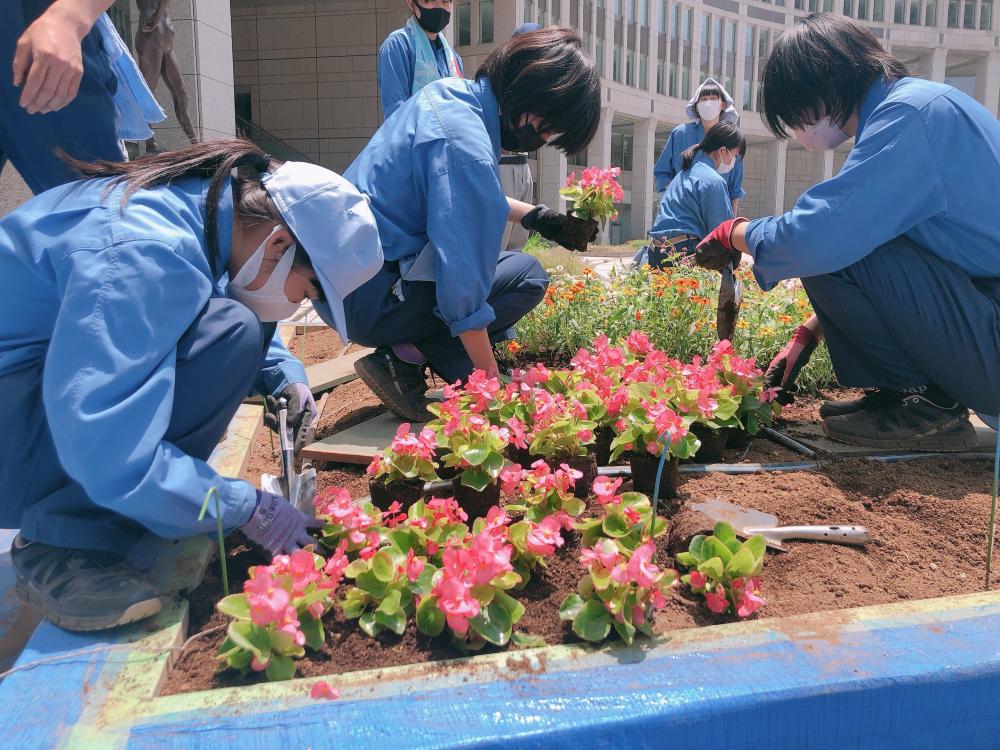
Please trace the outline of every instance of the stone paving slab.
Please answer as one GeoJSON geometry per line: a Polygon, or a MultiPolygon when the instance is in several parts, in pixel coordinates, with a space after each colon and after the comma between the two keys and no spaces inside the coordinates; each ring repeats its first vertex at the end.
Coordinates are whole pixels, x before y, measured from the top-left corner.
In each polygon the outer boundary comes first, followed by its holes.
{"type": "MultiPolygon", "coordinates": [[[[402,420],[391,413],[387,412],[366,421],[334,434],[303,448],[301,455],[303,459],[311,459],[315,461],[328,461],[364,465],[370,463],[374,455],[390,444],[402,420]]],[[[411,430],[419,430],[424,424],[411,424],[411,430]]]]}
{"type": "Polygon", "coordinates": [[[357,351],[348,353],[327,361],[306,367],[306,373],[311,392],[315,394],[329,390],[334,387],[354,380],[358,377],[353,366],[357,360],[373,352],[373,349],[365,348],[357,351]]]}

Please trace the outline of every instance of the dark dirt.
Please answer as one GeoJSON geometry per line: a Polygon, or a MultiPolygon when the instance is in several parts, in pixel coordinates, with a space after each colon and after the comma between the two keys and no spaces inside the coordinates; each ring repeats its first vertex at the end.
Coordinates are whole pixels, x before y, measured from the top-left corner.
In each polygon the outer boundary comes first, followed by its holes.
{"type": "MultiPolygon", "coordinates": [[[[991,466],[986,462],[939,460],[878,464],[855,460],[842,460],[819,471],[744,475],[691,475],[681,480],[679,500],[694,501],[717,497],[777,515],[782,524],[859,524],[867,527],[874,541],[865,548],[792,541],[787,552],[768,552],[760,582],[767,604],[755,617],[769,618],[981,591],[990,496],[991,466]]],[[[446,638],[430,639],[418,633],[412,623],[403,636],[368,637],[334,611],[326,621],[327,641],[322,650],[298,661],[297,676],[314,676],[458,657],[446,638]]],[[[575,635],[558,620],[558,605],[575,588],[582,572],[577,561],[578,539],[571,534],[561,552],[516,595],[527,609],[516,630],[543,637],[549,645],[575,641],[575,635]]],[[[164,695],[241,684],[234,673],[219,669],[214,654],[224,634],[219,631],[194,642],[179,659],[164,688],[164,695]]],[[[654,622],[657,632],[728,622],[736,618],[712,616],[699,598],[679,588],[654,622]]],[[[356,415],[378,407],[376,398],[357,381],[332,391],[320,425],[331,432],[353,422],[356,415]]],[[[190,634],[225,623],[225,618],[214,612],[214,602],[222,595],[216,566],[192,595],[190,634]]],[[[768,463],[803,459],[800,455],[758,438],[744,451],[726,451],[726,460],[768,463]]],[[[368,493],[362,467],[320,466],[320,486],[347,486],[355,497],[368,493]]],[[[230,581],[243,581],[249,565],[265,562],[258,554],[232,539],[230,557],[230,581]]],[[[262,431],[247,478],[278,467],[270,458],[266,434],[262,431]]],[[[790,419],[815,419],[819,399],[803,398],[784,412],[790,419]]],[[[659,542],[658,564],[671,565],[665,536],[659,542]]],[[[837,392],[836,398],[855,397],[852,392],[837,392]]],[[[992,586],[1000,585],[1000,574],[996,574],[992,586]]],[[[251,674],[243,682],[261,679],[251,674]]]]}

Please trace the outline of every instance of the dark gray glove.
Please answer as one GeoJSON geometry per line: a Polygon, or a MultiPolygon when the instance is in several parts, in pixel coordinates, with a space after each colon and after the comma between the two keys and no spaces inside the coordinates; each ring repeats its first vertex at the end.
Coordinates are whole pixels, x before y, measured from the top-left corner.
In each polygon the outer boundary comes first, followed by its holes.
{"type": "Polygon", "coordinates": [[[246,537],[266,550],[272,556],[284,553],[291,554],[300,548],[310,544],[315,544],[317,540],[308,533],[309,529],[321,529],[324,523],[318,519],[310,517],[295,508],[283,497],[261,490],[257,490],[257,505],[249,520],[241,529],[246,537]]]}
{"type": "Polygon", "coordinates": [[[277,413],[277,399],[284,397],[287,402],[287,426],[292,434],[294,453],[298,454],[302,450],[309,429],[317,415],[317,406],[308,385],[301,383],[291,383],[275,396],[265,396],[267,407],[263,422],[275,432],[279,429],[277,413]]]}
{"type": "Polygon", "coordinates": [[[553,211],[543,204],[539,204],[521,219],[521,224],[525,229],[536,232],[546,239],[555,242],[572,251],[585,252],[589,243],[596,239],[600,228],[598,222],[592,219],[583,219],[553,211]]]}

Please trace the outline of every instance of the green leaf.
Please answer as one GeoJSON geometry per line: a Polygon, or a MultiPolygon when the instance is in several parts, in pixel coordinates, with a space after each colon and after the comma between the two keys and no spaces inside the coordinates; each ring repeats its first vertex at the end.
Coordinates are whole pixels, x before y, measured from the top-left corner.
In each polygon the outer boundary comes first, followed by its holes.
{"type": "Polygon", "coordinates": [[[365,633],[371,637],[376,637],[382,629],[382,624],[377,622],[375,616],[375,612],[365,612],[359,619],[359,626],[365,633]]]}
{"type": "Polygon", "coordinates": [[[490,456],[490,451],[488,447],[484,446],[463,446],[457,452],[470,466],[480,466],[490,456]]]}
{"type": "Polygon", "coordinates": [[[677,563],[686,567],[693,567],[697,565],[697,561],[694,555],[688,552],[681,552],[676,555],[676,561],[677,563]]]}
{"type": "Polygon", "coordinates": [[[421,599],[416,611],[416,624],[418,629],[423,633],[429,636],[435,636],[440,635],[445,626],[445,615],[436,607],[437,598],[433,596],[426,596],[421,599]]]}
{"type": "Polygon", "coordinates": [[[751,537],[744,542],[744,547],[750,551],[757,560],[763,558],[766,547],[765,537],[759,534],[751,537]]]}
{"type": "Polygon", "coordinates": [[[339,602],[344,615],[348,619],[355,619],[361,616],[364,612],[370,600],[370,595],[358,588],[351,587],[347,592],[344,598],[339,602]]]}
{"type": "Polygon", "coordinates": [[[467,469],[462,472],[461,484],[478,492],[482,492],[492,481],[492,477],[484,471],[473,469],[467,469]]]}
{"type": "Polygon", "coordinates": [[[261,661],[265,660],[270,653],[271,647],[270,637],[266,629],[247,621],[234,621],[229,626],[227,632],[230,639],[239,647],[250,652],[261,661]]]}
{"type": "Polygon", "coordinates": [[[300,616],[300,629],[304,633],[306,640],[306,645],[315,650],[319,650],[323,645],[325,638],[323,627],[321,621],[310,616],[300,616]]]}
{"type": "Polygon", "coordinates": [[[388,615],[392,615],[401,611],[401,593],[397,588],[390,591],[380,604],[376,611],[388,615]]]}
{"type": "Polygon", "coordinates": [[[731,578],[745,577],[751,574],[755,563],[754,557],[751,551],[744,547],[739,550],[732,558],[726,566],[726,574],[731,578]]]}
{"type": "Polygon", "coordinates": [[[222,657],[229,667],[242,671],[246,671],[249,667],[253,658],[250,652],[237,648],[222,657]]]}
{"type": "Polygon", "coordinates": [[[703,574],[716,581],[721,580],[724,574],[724,566],[722,560],[718,557],[714,557],[701,563],[698,567],[698,571],[703,574]]]}
{"type": "Polygon", "coordinates": [[[542,648],[548,645],[544,638],[540,636],[526,633],[520,631],[513,633],[511,640],[512,647],[525,649],[542,648]]]}
{"type": "Polygon", "coordinates": [[[498,646],[504,646],[510,638],[512,627],[512,622],[510,616],[504,608],[499,603],[494,602],[480,610],[480,614],[469,620],[469,626],[485,640],[498,646]]]}
{"type": "Polygon", "coordinates": [[[565,597],[560,606],[559,612],[561,620],[574,620],[584,606],[584,600],[578,593],[571,593],[565,597]]]}
{"type": "Polygon", "coordinates": [[[395,577],[396,570],[391,555],[386,551],[381,549],[371,560],[371,571],[378,580],[384,583],[391,582],[395,577]]]}
{"type": "Polygon", "coordinates": [[[636,627],[626,620],[621,621],[613,620],[613,626],[623,641],[628,645],[632,645],[636,631],[636,627]]]}
{"type": "Polygon", "coordinates": [[[574,619],[572,627],[575,633],[582,639],[593,642],[603,641],[609,633],[612,625],[612,618],[600,601],[592,599],[587,601],[574,619]]]}
{"type": "MultiPolygon", "coordinates": [[[[496,589],[508,590],[522,583],[523,579],[523,575],[515,571],[508,571],[495,578],[492,585],[496,589]]],[[[530,576],[530,569],[525,572],[530,576]]]]}
{"type": "Polygon", "coordinates": [[[724,542],[728,549],[735,555],[743,546],[742,542],[738,539],[732,539],[724,542]]]}
{"type": "Polygon", "coordinates": [[[491,452],[482,465],[483,470],[490,474],[492,476],[497,476],[502,469],[504,464],[504,459],[501,453],[491,452]]]}
{"type": "Polygon", "coordinates": [[[405,554],[413,547],[413,537],[408,529],[397,528],[389,531],[387,535],[390,544],[396,549],[405,554]]]}
{"type": "Polygon", "coordinates": [[[216,607],[218,611],[228,616],[241,620],[250,620],[249,604],[245,594],[233,594],[224,598],[217,603],[216,607]]]}
{"type": "Polygon", "coordinates": [[[481,605],[487,605],[492,601],[496,592],[495,587],[489,584],[473,585],[469,591],[470,595],[477,599],[481,605]]]}
{"type": "Polygon", "coordinates": [[[604,533],[611,537],[616,538],[625,536],[629,530],[629,526],[624,516],[617,513],[611,512],[604,520],[602,526],[604,533]]]}
{"type": "Polygon", "coordinates": [[[369,565],[368,561],[361,559],[357,559],[348,564],[348,565],[345,569],[345,576],[349,578],[355,578],[364,573],[369,569],[369,565]]]}
{"type": "Polygon", "coordinates": [[[409,584],[410,590],[415,594],[422,596],[429,594],[433,586],[433,578],[438,569],[433,564],[425,563],[424,567],[417,579],[409,584]]]}
{"type": "Polygon", "coordinates": [[[704,548],[705,535],[696,535],[691,540],[689,544],[689,552],[699,564],[706,559],[704,548]]]}
{"type": "Polygon", "coordinates": [[[703,550],[706,558],[717,557],[721,558],[723,564],[727,564],[732,559],[733,554],[726,545],[717,539],[711,536],[706,538],[703,546],[703,550]]]}
{"type": "Polygon", "coordinates": [[[265,672],[266,676],[269,681],[281,681],[293,679],[295,671],[295,665],[292,659],[282,654],[275,653],[271,655],[271,660],[265,672]]]}
{"type": "Polygon", "coordinates": [[[497,590],[494,596],[494,602],[506,610],[512,623],[516,623],[523,617],[525,610],[525,606],[503,591],[497,590]]]}
{"type": "Polygon", "coordinates": [[[586,506],[586,502],[576,497],[572,497],[563,501],[563,510],[571,516],[575,517],[580,515],[585,510],[586,506]]]}
{"type": "Polygon", "coordinates": [[[379,609],[374,614],[376,622],[388,629],[397,635],[402,635],[405,630],[406,622],[406,617],[401,609],[397,609],[395,612],[389,613],[384,612],[379,609]]]}
{"type": "Polygon", "coordinates": [[[384,597],[386,590],[386,584],[376,576],[372,570],[367,570],[356,578],[356,583],[358,587],[372,595],[375,598],[379,600],[384,597]]]}
{"type": "Polygon", "coordinates": [[[736,536],[734,528],[728,523],[724,521],[718,521],[715,525],[713,532],[713,536],[724,543],[730,540],[735,540],[736,536]]]}

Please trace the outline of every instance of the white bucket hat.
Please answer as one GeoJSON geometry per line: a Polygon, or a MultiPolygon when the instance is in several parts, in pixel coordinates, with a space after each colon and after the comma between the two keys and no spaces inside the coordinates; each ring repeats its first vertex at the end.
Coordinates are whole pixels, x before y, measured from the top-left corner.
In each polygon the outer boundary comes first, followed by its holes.
{"type": "Polygon", "coordinates": [[[326,300],[314,301],[313,306],[324,321],[335,328],[344,342],[348,341],[343,299],[377,274],[383,264],[383,255],[376,223],[367,198],[342,176],[310,162],[284,162],[275,172],[263,176],[262,182],[288,227],[308,256],[326,300]]]}

